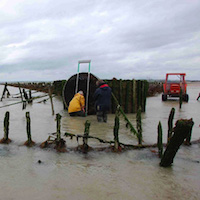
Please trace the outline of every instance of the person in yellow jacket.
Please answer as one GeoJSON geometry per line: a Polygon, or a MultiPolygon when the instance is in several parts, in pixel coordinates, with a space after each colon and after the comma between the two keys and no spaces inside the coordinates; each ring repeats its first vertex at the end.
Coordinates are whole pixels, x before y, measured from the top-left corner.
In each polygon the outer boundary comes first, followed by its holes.
{"type": "Polygon", "coordinates": [[[84,96],[83,91],[79,91],[78,93],[74,95],[73,99],[70,101],[68,109],[68,112],[70,116],[85,116],[85,109],[84,111],[85,104],[85,100],[84,96]]]}

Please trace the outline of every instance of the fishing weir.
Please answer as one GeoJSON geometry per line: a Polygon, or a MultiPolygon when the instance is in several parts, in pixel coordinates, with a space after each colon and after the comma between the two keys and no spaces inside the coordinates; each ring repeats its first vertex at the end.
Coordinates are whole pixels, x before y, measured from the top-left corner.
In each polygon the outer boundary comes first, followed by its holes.
{"type": "MultiPolygon", "coordinates": [[[[115,119],[113,130],[113,140],[110,141],[96,137],[90,135],[90,123],[87,119],[85,122],[85,128],[82,135],[69,133],[70,132],[61,133],[61,120],[62,116],[58,113],[56,116],[56,132],[50,134],[46,141],[42,142],[41,144],[37,144],[32,140],[31,131],[31,120],[30,113],[26,111],[26,123],[27,141],[23,144],[29,147],[36,146],[42,148],[55,149],[59,152],[78,151],[83,153],[87,153],[91,151],[100,151],[123,152],[130,149],[157,148],[156,155],[160,157],[161,160],[160,165],[164,167],[170,166],[173,162],[173,160],[181,144],[189,145],[199,143],[200,140],[191,141],[192,129],[194,123],[192,119],[187,120],[181,119],[176,122],[174,128],[173,119],[175,111],[173,107],[170,113],[168,121],[168,141],[165,145],[162,140],[162,125],[159,121],[158,128],[158,141],[154,144],[147,144],[143,141],[142,132],[142,122],[141,113],[145,111],[146,101],[148,89],[148,81],[123,80],[125,81],[113,79],[114,80],[107,80],[107,82],[112,89],[112,113],[115,113],[115,119]],[[138,141],[138,145],[124,144],[119,141],[119,134],[120,118],[126,121],[126,126],[138,141]],[[69,148],[66,144],[67,138],[71,139],[76,138],[77,142],[82,139],[82,145],[79,145],[75,148],[69,148]],[[108,147],[103,147],[97,148],[89,146],[89,139],[97,140],[101,143],[108,144],[108,147]],[[128,118],[126,114],[131,112],[137,112],[136,125],[136,129],[132,123],[128,118]],[[120,105],[120,101],[121,103],[123,106],[120,105]],[[165,146],[166,148],[164,153],[165,146]]],[[[60,91],[55,87],[62,87],[62,94],[64,93],[69,84],[75,84],[69,79],[67,82],[61,81],[50,84],[49,83],[45,84],[9,84],[11,86],[19,87],[20,92],[17,97],[21,98],[22,109],[26,108],[25,104],[31,104],[36,99],[47,96],[46,100],[51,99],[52,115],[54,115],[53,104],[54,91],[60,91]],[[48,95],[39,96],[32,98],[31,95],[31,90],[33,89],[41,91],[45,88],[43,91],[48,91],[48,95]],[[24,88],[29,88],[29,96],[27,93],[24,88]],[[41,85],[40,89],[37,88],[41,85]]],[[[12,141],[9,137],[9,126],[10,122],[9,119],[10,113],[6,111],[4,122],[4,136],[1,140],[0,143],[4,144],[8,144],[12,141]]],[[[11,95],[7,88],[8,84],[5,85],[1,100],[3,101],[11,95]]],[[[84,74],[79,74],[80,78],[84,81],[84,74]]],[[[95,77],[91,77],[90,80],[96,81],[95,77]]],[[[70,78],[76,80],[76,76],[70,78]]],[[[90,108],[89,113],[91,114],[90,108]]],[[[90,95],[92,95],[91,91],[90,95]]]]}

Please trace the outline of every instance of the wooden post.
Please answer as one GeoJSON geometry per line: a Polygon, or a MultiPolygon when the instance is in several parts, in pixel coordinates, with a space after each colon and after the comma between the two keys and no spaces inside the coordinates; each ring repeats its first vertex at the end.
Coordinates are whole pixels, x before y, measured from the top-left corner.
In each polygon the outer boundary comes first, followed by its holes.
{"type": "Polygon", "coordinates": [[[142,127],[141,112],[141,108],[140,106],[137,112],[136,119],[137,125],[137,129],[138,137],[137,135],[138,139],[138,144],[141,145],[142,145],[142,127]]]}
{"type": "Polygon", "coordinates": [[[1,102],[4,97],[6,92],[7,92],[7,97],[11,96],[10,95],[9,90],[7,88],[7,83],[6,81],[2,95],[1,100],[1,102]]]}
{"type": "Polygon", "coordinates": [[[169,143],[170,139],[172,136],[173,122],[175,112],[175,108],[172,108],[168,119],[168,134],[167,143],[169,143]]]}
{"type": "Polygon", "coordinates": [[[7,140],[8,140],[9,130],[9,120],[10,114],[8,111],[5,113],[4,124],[4,139],[7,140]]]}
{"type": "Polygon", "coordinates": [[[29,90],[29,94],[28,103],[32,103],[33,99],[32,101],[32,94],[31,90],[29,90]]]}
{"type": "Polygon", "coordinates": [[[159,154],[159,158],[162,158],[163,152],[163,147],[162,132],[162,125],[160,121],[159,122],[157,130],[158,130],[157,145],[159,154]]]}
{"type": "Polygon", "coordinates": [[[57,115],[56,113],[56,120],[57,124],[56,128],[57,126],[57,132],[56,130],[57,136],[57,140],[56,138],[57,142],[61,140],[61,120],[62,116],[58,113],[57,115]]]}
{"type": "Polygon", "coordinates": [[[188,136],[187,136],[185,141],[184,144],[189,146],[190,144],[191,146],[191,142],[192,130],[193,126],[191,126],[189,132],[188,136]]]}
{"type": "Polygon", "coordinates": [[[132,105],[133,109],[132,112],[135,113],[136,111],[136,106],[137,108],[136,101],[137,103],[136,96],[136,82],[134,79],[132,82],[133,87],[132,85],[133,90],[132,88],[133,92],[132,90],[133,94],[133,100],[132,104],[134,105],[132,105]]]}
{"type": "Polygon", "coordinates": [[[52,97],[52,92],[50,86],[49,88],[49,96],[51,104],[52,111],[52,115],[54,115],[54,109],[52,97]]]}
{"type": "Polygon", "coordinates": [[[18,83],[19,90],[20,92],[21,99],[23,106],[22,104],[22,109],[23,111],[26,107],[26,101],[23,100],[23,97],[20,85],[20,83],[18,83]]]}
{"type": "Polygon", "coordinates": [[[57,115],[56,113],[57,128],[57,132],[56,130],[57,136],[55,142],[56,146],[55,144],[55,149],[60,152],[64,152],[68,151],[66,149],[65,140],[61,138],[61,120],[62,116],[58,113],[57,115]]]}
{"type": "Polygon", "coordinates": [[[119,103],[121,106],[123,101],[122,98],[123,100],[122,95],[123,97],[122,90],[122,79],[120,79],[119,82],[119,103]]]}
{"type": "Polygon", "coordinates": [[[114,137],[114,151],[118,151],[119,147],[119,136],[118,135],[120,123],[119,122],[119,113],[118,115],[119,111],[116,111],[115,119],[114,130],[113,129],[114,137]]]}
{"type": "Polygon", "coordinates": [[[140,89],[141,97],[141,106],[140,104],[141,108],[141,112],[145,111],[144,110],[144,81],[141,80],[141,91],[140,89]]]}
{"type": "Polygon", "coordinates": [[[171,139],[170,140],[169,144],[168,144],[163,156],[160,163],[160,166],[165,167],[166,167],[170,166],[173,162],[173,160],[180,146],[189,135],[192,128],[194,124],[193,120],[192,119],[188,120],[184,119],[181,119],[177,121],[174,128],[174,133],[171,139]]]}
{"type": "Polygon", "coordinates": [[[130,82],[128,81],[126,81],[126,88],[125,93],[126,91],[125,96],[125,108],[124,106],[125,110],[124,108],[125,113],[128,113],[129,111],[129,104],[130,90],[130,82]]]}
{"type": "MultiPolygon", "coordinates": [[[[116,88],[115,90],[116,86],[116,81],[114,78],[112,81],[112,91],[115,95],[116,93],[116,88]]],[[[116,104],[115,101],[112,101],[112,105],[111,110],[112,108],[112,113],[115,113],[116,108],[116,104]]]]}
{"type": "Polygon", "coordinates": [[[27,132],[28,143],[30,144],[32,140],[31,135],[31,126],[30,113],[28,112],[26,112],[26,116],[27,124],[26,126],[27,132]]]}
{"type": "Polygon", "coordinates": [[[83,141],[83,152],[86,153],[87,153],[89,147],[88,144],[88,138],[89,134],[90,122],[87,120],[85,123],[85,127],[83,141]]]}
{"type": "Polygon", "coordinates": [[[144,81],[144,89],[143,93],[144,91],[143,98],[143,106],[144,106],[142,111],[145,112],[146,110],[146,102],[147,96],[149,85],[148,81],[144,81]]]}
{"type": "Polygon", "coordinates": [[[24,98],[27,102],[28,100],[28,96],[24,88],[23,90],[24,98]]]}
{"type": "Polygon", "coordinates": [[[137,110],[141,105],[141,82],[139,79],[137,82],[137,110]]]}
{"type": "Polygon", "coordinates": [[[0,143],[9,144],[11,141],[8,136],[9,136],[9,123],[10,113],[8,111],[5,113],[4,124],[4,136],[0,141],[0,143]]]}
{"type": "Polygon", "coordinates": [[[27,141],[23,144],[29,147],[33,146],[33,145],[36,143],[32,141],[31,132],[31,124],[30,113],[28,112],[26,112],[26,123],[27,121],[26,125],[27,137],[27,141]]]}

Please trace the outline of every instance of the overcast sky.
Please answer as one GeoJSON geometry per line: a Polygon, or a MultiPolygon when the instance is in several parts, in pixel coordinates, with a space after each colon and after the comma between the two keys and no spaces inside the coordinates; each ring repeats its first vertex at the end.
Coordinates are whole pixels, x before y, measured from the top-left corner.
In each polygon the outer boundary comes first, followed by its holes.
{"type": "MultiPolygon", "coordinates": [[[[113,77],[125,79],[160,79],[164,78],[167,72],[185,72],[190,80],[200,80],[200,0],[87,0],[0,0],[0,81],[27,81],[42,80],[46,81],[66,79],[77,73],[78,60],[91,59],[91,73],[102,79],[112,79],[113,77]]],[[[87,71],[89,65],[81,64],[81,71],[87,71]]]]}

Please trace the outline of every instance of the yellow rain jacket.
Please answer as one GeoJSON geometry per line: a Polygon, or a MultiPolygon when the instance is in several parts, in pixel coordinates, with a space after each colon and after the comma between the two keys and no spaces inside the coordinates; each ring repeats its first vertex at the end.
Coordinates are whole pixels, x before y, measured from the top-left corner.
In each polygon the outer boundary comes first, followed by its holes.
{"type": "Polygon", "coordinates": [[[68,113],[76,112],[80,111],[84,108],[85,104],[85,100],[84,96],[78,93],[77,93],[70,102],[69,105],[68,109],[68,113]]]}

